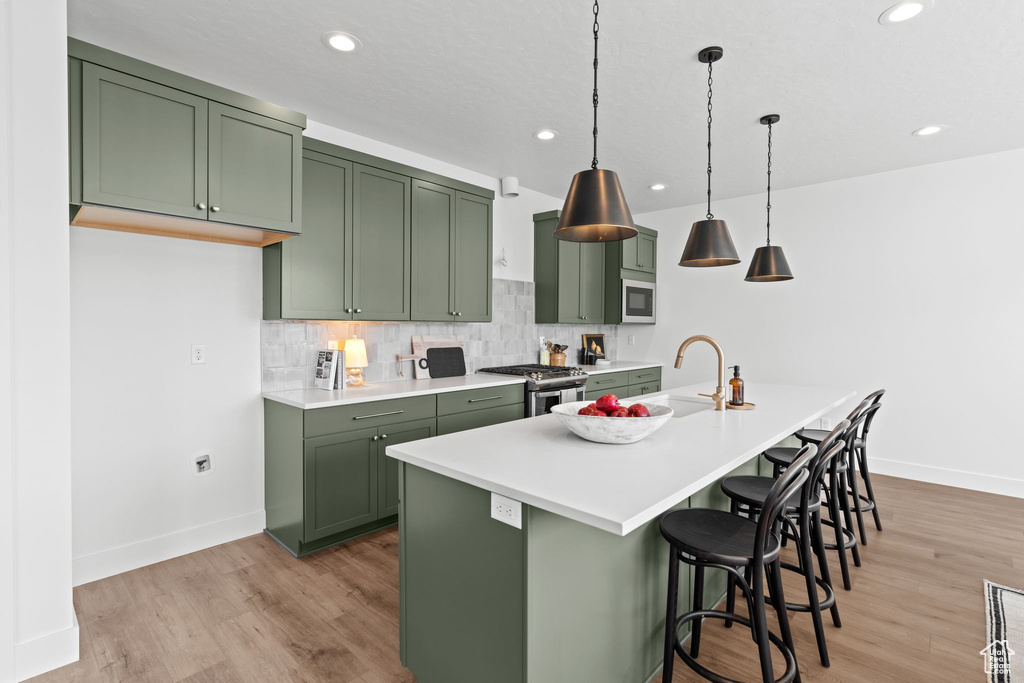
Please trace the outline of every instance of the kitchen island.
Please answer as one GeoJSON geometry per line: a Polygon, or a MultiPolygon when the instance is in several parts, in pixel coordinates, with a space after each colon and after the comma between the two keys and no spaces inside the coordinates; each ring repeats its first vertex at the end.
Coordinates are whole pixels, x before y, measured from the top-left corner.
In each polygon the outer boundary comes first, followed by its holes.
{"type": "MultiPolygon", "coordinates": [[[[597,445],[574,436],[551,415],[387,447],[387,454],[400,461],[400,568],[402,661],[422,683],[456,683],[481,680],[537,683],[573,680],[643,683],[657,674],[662,655],[668,547],[659,534],[657,518],[668,509],[687,507],[729,507],[716,482],[732,473],[758,473],[760,453],[851,398],[854,392],[832,389],[769,385],[748,388],[748,399],[759,405],[753,411],[714,412],[711,402],[695,397],[706,385],[675,389],[643,400],[670,404],[677,414],[662,429],[636,445],[597,445]],[[491,517],[492,492],[522,503],[520,529],[491,517]]],[[[708,606],[717,603],[724,592],[723,576],[706,588],[708,606]]],[[[681,590],[681,605],[688,601],[688,591],[681,590]]]]}

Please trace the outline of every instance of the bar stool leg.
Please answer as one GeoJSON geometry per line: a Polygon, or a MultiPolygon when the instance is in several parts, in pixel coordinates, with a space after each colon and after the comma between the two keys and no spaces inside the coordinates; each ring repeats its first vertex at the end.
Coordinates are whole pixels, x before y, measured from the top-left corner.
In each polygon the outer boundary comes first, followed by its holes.
{"type": "Polygon", "coordinates": [[[763,567],[754,567],[752,574],[753,581],[750,585],[752,595],[752,607],[753,611],[750,616],[753,634],[758,646],[763,683],[774,683],[774,677],[771,656],[771,646],[768,636],[767,622],[764,604],[764,584],[763,567]]]}
{"type": "MultiPolygon", "coordinates": [[[[835,590],[832,582],[826,554],[827,550],[824,546],[823,529],[823,525],[821,521],[820,511],[816,511],[812,516],[813,528],[814,551],[817,556],[820,573],[824,582],[835,590]]],[[[829,608],[834,626],[841,627],[841,622],[838,610],[837,601],[829,608]]]]}
{"type": "MultiPolygon", "coordinates": [[[[704,580],[705,569],[703,565],[695,565],[693,601],[693,611],[699,611],[704,609],[703,604],[704,580]]],[[[702,619],[699,618],[692,621],[690,645],[690,654],[695,660],[699,654],[699,650],[702,619]]]]}
{"type": "Polygon", "coordinates": [[[862,507],[861,502],[857,472],[857,466],[858,456],[854,449],[850,449],[848,476],[853,502],[853,510],[856,514],[857,522],[861,545],[867,545],[862,507]]]}
{"type": "Polygon", "coordinates": [[[807,588],[808,603],[812,617],[821,664],[826,667],[830,666],[819,602],[817,586],[811,555],[811,532],[809,518],[801,518],[800,541],[798,545],[802,560],[801,564],[807,588]]]}
{"type": "MultiPolygon", "coordinates": [[[[838,498],[842,510],[845,527],[853,534],[856,542],[856,534],[853,522],[853,517],[848,494],[849,484],[846,472],[839,474],[840,481],[840,485],[838,490],[834,492],[838,498]]],[[[858,544],[855,542],[850,549],[855,566],[860,567],[861,563],[858,544]]]]}
{"type": "Polygon", "coordinates": [[[832,481],[827,496],[828,500],[829,514],[835,534],[835,543],[839,558],[844,590],[852,590],[845,545],[845,536],[842,531],[842,524],[838,501],[838,490],[842,484],[841,479],[837,476],[838,481],[832,481]]]}
{"type": "MultiPolygon", "coordinates": [[[[788,611],[786,607],[781,575],[780,561],[777,557],[774,562],[766,568],[768,572],[768,578],[771,585],[771,601],[776,612],[783,642],[795,656],[795,649],[788,617],[788,611]]],[[[800,678],[798,669],[793,683],[799,683],[800,678]]]]}
{"type": "MultiPolygon", "coordinates": [[[[735,613],[735,601],[736,579],[732,572],[727,572],[727,578],[726,611],[730,613],[735,613]]],[[[738,514],[738,504],[735,500],[731,500],[731,513],[738,514]]],[[[731,628],[733,623],[731,619],[726,619],[724,624],[725,628],[731,628]]]]}
{"type": "Polygon", "coordinates": [[[860,466],[862,475],[864,479],[865,486],[868,499],[872,502],[873,506],[872,512],[875,524],[877,530],[881,531],[882,529],[877,503],[874,495],[867,463],[866,449],[866,445],[861,447],[859,454],[860,458],[860,466]]]}
{"type": "Polygon", "coordinates": [[[679,560],[676,549],[670,546],[670,559],[666,619],[666,637],[662,683],[671,683],[675,658],[675,644],[677,635],[675,625],[677,617],[679,570],[679,560]]]}

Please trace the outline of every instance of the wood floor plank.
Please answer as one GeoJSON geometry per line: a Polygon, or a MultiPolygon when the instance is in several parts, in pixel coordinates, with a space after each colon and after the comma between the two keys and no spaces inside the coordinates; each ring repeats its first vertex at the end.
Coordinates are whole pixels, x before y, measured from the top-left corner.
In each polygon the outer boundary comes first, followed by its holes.
{"type": "MultiPolygon", "coordinates": [[[[99,683],[126,681],[208,683],[266,682],[414,683],[416,677],[400,665],[398,653],[398,533],[393,527],[296,560],[270,538],[261,534],[75,588],[74,597],[81,628],[81,661],[32,680],[44,683],[99,683]]],[[[1024,589],[1024,500],[894,478],[872,475],[885,531],[877,532],[868,514],[868,545],[860,547],[864,566],[851,569],[853,591],[837,591],[843,628],[834,628],[826,615],[826,634],[832,666],[824,669],[818,661],[812,624],[807,614],[790,615],[803,680],[825,683],[983,681],[981,650],[985,636],[983,579],[1024,589]]],[[[704,627],[701,662],[742,680],[760,680],[756,649],[744,628],[725,629],[714,621],[704,627]]],[[[790,601],[806,600],[802,579],[786,571],[783,586],[790,601]]],[[[678,660],[673,682],[702,681],[678,660]]],[[[828,556],[834,579],[840,574],[834,551],[828,556]]],[[[776,671],[781,671],[782,659],[776,654],[776,671]]],[[[791,545],[783,554],[793,560],[791,545]]]]}

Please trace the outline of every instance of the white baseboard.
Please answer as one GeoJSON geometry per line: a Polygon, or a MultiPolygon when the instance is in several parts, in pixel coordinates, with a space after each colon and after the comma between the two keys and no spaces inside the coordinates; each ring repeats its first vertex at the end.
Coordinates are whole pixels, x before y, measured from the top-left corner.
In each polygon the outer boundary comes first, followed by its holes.
{"type": "Polygon", "coordinates": [[[906,462],[880,459],[872,457],[869,464],[871,472],[886,475],[1002,495],[1024,498],[1024,480],[906,462]]]}
{"type": "Polygon", "coordinates": [[[79,627],[77,616],[72,608],[72,625],[68,628],[15,646],[15,681],[22,681],[79,660],[79,627]]]}
{"type": "Polygon", "coordinates": [[[259,510],[247,514],[141,541],[72,559],[73,585],[77,586],[162,561],[218,545],[261,532],[265,526],[265,510],[259,510]]]}

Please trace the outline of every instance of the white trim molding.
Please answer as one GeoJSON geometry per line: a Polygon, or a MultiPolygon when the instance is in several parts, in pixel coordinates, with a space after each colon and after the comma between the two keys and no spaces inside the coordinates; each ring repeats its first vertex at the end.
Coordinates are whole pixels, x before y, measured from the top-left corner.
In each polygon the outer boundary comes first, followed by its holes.
{"type": "Polygon", "coordinates": [[[72,607],[71,611],[72,623],[68,628],[17,645],[15,649],[15,675],[17,681],[22,681],[77,661],[79,657],[79,625],[77,617],[72,607]]]}
{"type": "Polygon", "coordinates": [[[869,465],[871,472],[896,477],[1014,497],[1024,498],[1024,480],[966,471],[871,457],[869,465]]]}
{"type": "Polygon", "coordinates": [[[72,559],[72,583],[77,586],[159,562],[260,533],[265,528],[265,510],[257,510],[243,515],[140,541],[72,559]]]}

